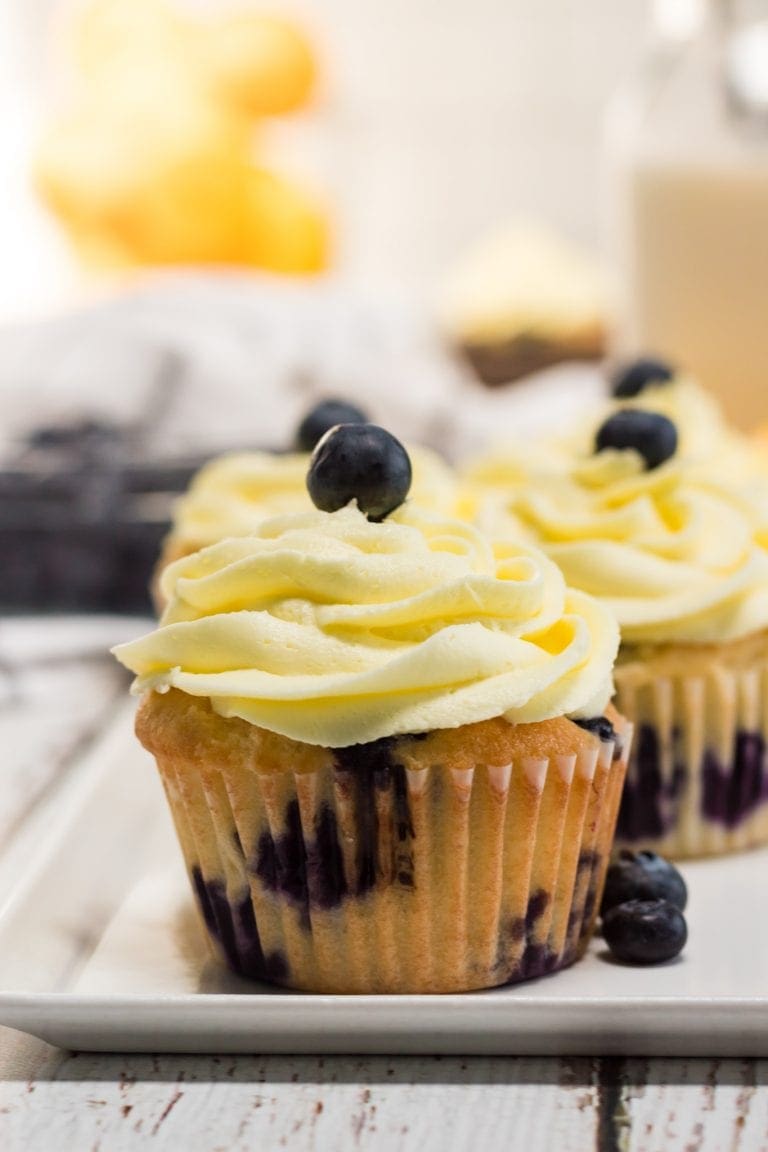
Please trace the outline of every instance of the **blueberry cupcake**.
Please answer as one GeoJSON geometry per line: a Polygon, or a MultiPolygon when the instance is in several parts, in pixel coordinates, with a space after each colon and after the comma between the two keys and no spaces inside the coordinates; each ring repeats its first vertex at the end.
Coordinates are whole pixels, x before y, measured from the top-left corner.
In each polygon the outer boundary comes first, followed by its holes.
{"type": "Polygon", "coordinates": [[[262,521],[251,536],[223,541],[173,563],[163,577],[169,603],[156,631],[114,651],[136,675],[138,737],[157,760],[202,918],[215,951],[238,973],[303,990],[327,993],[442,993],[487,987],[553,972],[577,960],[588,944],[604,881],[630,742],[630,727],[608,704],[619,631],[609,612],[588,596],[569,590],[556,566],[537,550],[508,543],[495,548],[472,526],[405,502],[411,469],[401,445],[375,426],[346,426],[333,430],[315,449],[308,479],[315,508],[262,521]]]}
{"type": "Polygon", "coordinates": [[[759,477],[747,469],[741,475],[704,468],[701,459],[680,449],[676,425],[665,415],[641,406],[618,405],[593,431],[590,451],[561,457],[557,468],[529,472],[524,483],[485,505],[480,519],[494,531],[535,542],[560,566],[567,583],[597,597],[619,620],[622,641],[615,673],[617,707],[635,723],[636,735],[618,822],[617,842],[677,857],[717,854],[768,842],[768,765],[765,741],[768,734],[768,567],[759,477]]]}

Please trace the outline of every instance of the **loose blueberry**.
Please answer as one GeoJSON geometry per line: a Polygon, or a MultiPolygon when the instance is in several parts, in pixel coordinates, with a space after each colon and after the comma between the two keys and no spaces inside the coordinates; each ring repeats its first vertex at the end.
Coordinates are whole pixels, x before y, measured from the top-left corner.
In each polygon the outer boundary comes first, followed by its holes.
{"type": "Polygon", "coordinates": [[[679,909],[666,900],[630,900],[612,908],[603,919],[603,936],[612,954],[618,959],[629,964],[646,965],[662,963],[671,959],[681,952],[687,940],[687,927],[685,919],[679,909]]]}
{"type": "Polygon", "coordinates": [[[625,902],[635,900],[665,900],[683,912],[687,902],[687,888],[681,874],[671,862],[651,851],[632,852],[624,849],[619,859],[608,868],[600,915],[605,916],[610,909],[625,902]]]}
{"type": "Polygon", "coordinates": [[[412,475],[410,459],[403,445],[386,430],[371,424],[341,424],[328,431],[316,446],[311,458],[307,479],[307,488],[315,506],[324,511],[334,512],[356,499],[359,509],[372,521],[381,521],[404,501],[410,488],[412,475]]]}
{"type": "Polygon", "coordinates": [[[667,383],[673,379],[675,374],[674,369],[662,360],[646,357],[621,366],[613,375],[611,381],[611,390],[614,397],[623,399],[635,397],[644,391],[648,386],[667,383]]]}
{"type": "Polygon", "coordinates": [[[587,718],[573,718],[574,723],[597,736],[602,741],[610,741],[615,740],[616,735],[614,727],[609,718],[603,715],[587,718]]]}
{"type": "Polygon", "coordinates": [[[327,431],[339,424],[355,424],[367,422],[368,417],[359,407],[340,399],[329,398],[320,402],[305,415],[297,430],[295,446],[299,451],[312,452],[318,442],[327,431]]]}
{"type": "Polygon", "coordinates": [[[624,409],[611,415],[597,431],[594,450],[598,453],[606,449],[634,449],[644,458],[647,469],[655,468],[673,456],[677,450],[678,438],[675,424],[662,414],[638,409],[624,409]]]}

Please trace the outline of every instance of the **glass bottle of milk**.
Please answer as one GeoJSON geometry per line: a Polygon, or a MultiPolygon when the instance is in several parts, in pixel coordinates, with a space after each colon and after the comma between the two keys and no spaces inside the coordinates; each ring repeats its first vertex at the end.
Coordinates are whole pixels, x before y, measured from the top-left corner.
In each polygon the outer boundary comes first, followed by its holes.
{"type": "Polygon", "coordinates": [[[744,428],[768,419],[768,0],[654,0],[655,39],[640,76],[616,98],[608,119],[608,154],[612,169],[614,244],[620,272],[621,293],[616,351],[623,356],[644,352],[665,357],[696,376],[719,397],[728,416],[744,428]]]}

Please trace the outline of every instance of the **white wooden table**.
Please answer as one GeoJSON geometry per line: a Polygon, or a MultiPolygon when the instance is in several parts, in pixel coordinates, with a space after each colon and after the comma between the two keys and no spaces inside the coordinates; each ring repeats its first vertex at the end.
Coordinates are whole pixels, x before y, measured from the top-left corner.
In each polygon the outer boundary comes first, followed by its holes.
{"type": "MultiPolygon", "coordinates": [[[[252,1149],[330,1150],[357,1149],[427,1152],[465,1148],[573,1152],[768,1152],[768,1060],[670,1060],[561,1058],[210,1057],[71,1054],[0,1027],[0,1149],[4,1152],[152,1148],[239,1152],[252,1149]]],[[[0,862],[24,848],[24,829],[39,805],[46,801],[125,696],[126,680],[104,651],[102,633],[76,621],[0,619],[0,862]]]]}

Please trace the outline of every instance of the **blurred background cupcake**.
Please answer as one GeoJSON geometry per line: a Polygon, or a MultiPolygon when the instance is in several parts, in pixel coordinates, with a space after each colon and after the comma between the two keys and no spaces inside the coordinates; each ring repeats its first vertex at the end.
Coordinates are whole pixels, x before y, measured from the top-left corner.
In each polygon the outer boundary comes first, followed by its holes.
{"type": "Polygon", "coordinates": [[[659,362],[628,364],[614,380],[614,389],[627,394],[592,415],[574,434],[543,445],[539,463],[533,447],[514,480],[489,486],[493,473],[481,463],[472,470],[486,481],[478,502],[480,522],[496,531],[519,532],[545,549],[571,584],[598,597],[617,617],[623,638],[616,670],[617,706],[635,721],[638,730],[619,817],[618,842],[681,857],[724,852],[768,841],[768,777],[765,770],[766,688],[768,681],[768,556],[765,549],[766,474],[751,444],[716,419],[716,409],[705,409],[702,425],[691,427],[693,384],[676,382],[668,368],[666,384],[659,380],[659,362]],[[680,427],[655,407],[657,402],[680,419],[680,427]],[[644,374],[649,388],[633,387],[644,374]]]}

